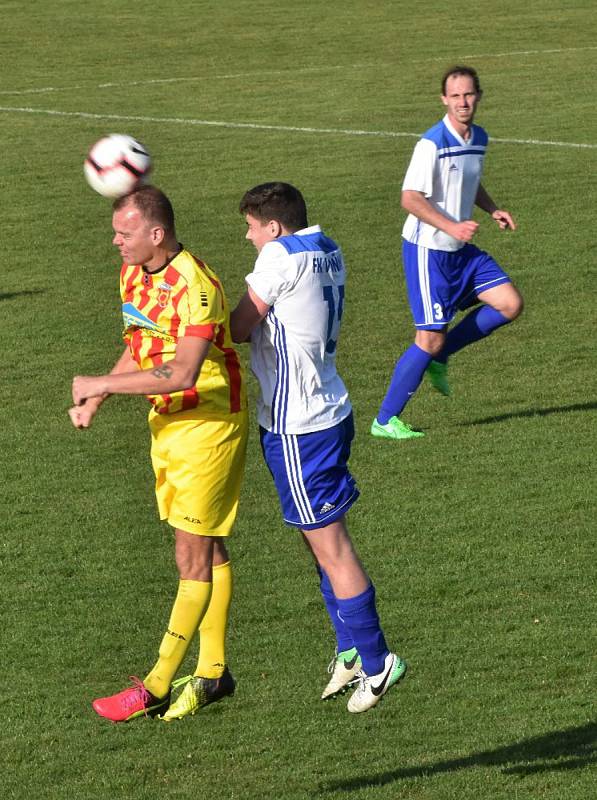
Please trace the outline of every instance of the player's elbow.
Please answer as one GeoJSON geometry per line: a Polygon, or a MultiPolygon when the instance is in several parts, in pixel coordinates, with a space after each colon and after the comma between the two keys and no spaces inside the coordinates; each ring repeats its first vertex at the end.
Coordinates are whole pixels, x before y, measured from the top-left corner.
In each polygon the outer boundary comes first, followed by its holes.
{"type": "Polygon", "coordinates": [[[412,190],[403,190],[401,193],[401,207],[409,213],[415,213],[417,206],[417,202],[420,198],[420,193],[416,192],[412,190]]]}
{"type": "Polygon", "coordinates": [[[233,343],[237,344],[241,344],[245,343],[250,342],[251,338],[251,333],[243,333],[237,332],[236,335],[232,335],[232,339],[233,343]]]}
{"type": "Polygon", "coordinates": [[[193,388],[196,384],[200,369],[200,364],[199,367],[187,365],[181,365],[180,370],[177,376],[177,387],[176,391],[184,391],[193,388]]]}
{"type": "Polygon", "coordinates": [[[183,388],[185,390],[195,387],[198,377],[198,371],[194,371],[189,374],[186,377],[183,388]]]}
{"type": "Polygon", "coordinates": [[[250,331],[247,331],[245,326],[236,318],[233,311],[230,321],[230,334],[233,342],[237,344],[246,342],[250,337],[250,331]]]}

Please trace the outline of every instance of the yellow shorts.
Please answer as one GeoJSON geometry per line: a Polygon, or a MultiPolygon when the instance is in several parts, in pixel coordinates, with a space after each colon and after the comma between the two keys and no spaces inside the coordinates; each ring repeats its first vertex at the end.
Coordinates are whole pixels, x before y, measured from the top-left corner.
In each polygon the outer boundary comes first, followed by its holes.
{"type": "Polygon", "coordinates": [[[160,517],[174,527],[193,534],[209,536],[229,536],[236,517],[245,462],[248,427],[248,414],[244,410],[225,420],[195,418],[196,411],[180,412],[173,415],[161,415],[151,411],[148,419],[152,436],[151,457],[156,480],[156,493],[160,517]]]}

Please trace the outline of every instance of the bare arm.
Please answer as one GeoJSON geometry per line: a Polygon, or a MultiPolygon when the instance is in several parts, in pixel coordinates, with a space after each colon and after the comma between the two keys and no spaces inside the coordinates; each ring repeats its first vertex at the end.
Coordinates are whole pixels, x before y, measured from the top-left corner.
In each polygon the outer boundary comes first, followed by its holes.
{"type": "Polygon", "coordinates": [[[75,406],[85,405],[90,398],[96,398],[111,394],[159,394],[179,391],[192,387],[195,383],[211,343],[205,339],[190,336],[181,338],[177,345],[175,357],[166,363],[148,370],[120,371],[98,376],[76,376],[73,380],[72,393],[75,406]]]}
{"type": "Polygon", "coordinates": [[[232,312],[230,317],[231,323],[231,335],[234,342],[239,343],[248,341],[252,331],[268,313],[270,306],[263,302],[249,286],[247,291],[242,297],[235,308],[232,312]]]}
{"type": "Polygon", "coordinates": [[[439,229],[456,239],[467,242],[471,241],[479,226],[477,222],[470,220],[458,222],[451,220],[435,208],[429,201],[422,192],[414,190],[402,190],[401,204],[404,209],[415,216],[423,222],[439,229]]]}
{"type": "Polygon", "coordinates": [[[475,204],[490,215],[498,224],[501,230],[509,229],[516,230],[516,225],[509,212],[498,208],[484,187],[480,183],[475,200],[475,204]]]}
{"type": "MultiPolygon", "coordinates": [[[[90,399],[82,405],[76,405],[70,408],[68,412],[73,425],[78,428],[88,428],[93,418],[104,401],[110,396],[108,392],[90,399]]],[[[115,374],[129,372],[136,368],[136,364],[128,348],[126,348],[112,369],[110,374],[115,374]]]]}

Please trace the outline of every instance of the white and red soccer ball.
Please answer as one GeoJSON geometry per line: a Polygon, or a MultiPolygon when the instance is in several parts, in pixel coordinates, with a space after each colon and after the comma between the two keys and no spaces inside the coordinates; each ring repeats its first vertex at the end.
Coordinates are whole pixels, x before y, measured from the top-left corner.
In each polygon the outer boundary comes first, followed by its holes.
{"type": "Polygon", "coordinates": [[[151,157],[144,146],[132,137],[124,134],[109,134],[96,142],[91,148],[84,162],[84,173],[87,181],[94,190],[105,197],[116,198],[127,194],[146,182],[152,167],[151,157]]]}

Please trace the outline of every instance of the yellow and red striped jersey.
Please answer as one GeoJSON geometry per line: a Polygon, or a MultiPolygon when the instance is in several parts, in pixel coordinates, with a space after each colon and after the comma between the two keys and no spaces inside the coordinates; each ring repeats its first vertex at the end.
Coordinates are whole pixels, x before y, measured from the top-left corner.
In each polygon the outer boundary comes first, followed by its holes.
{"type": "Polygon", "coordinates": [[[195,336],[209,340],[211,345],[194,387],[180,392],[148,396],[156,412],[166,414],[197,408],[198,416],[222,418],[246,408],[246,393],[239,357],[230,338],[229,310],[222,286],[216,275],[206,264],[184,249],[159,270],[150,274],[143,266],[122,264],[120,284],[124,325],[123,337],[140,369],[150,369],[174,359],[178,339],[187,336],[195,336]]]}

